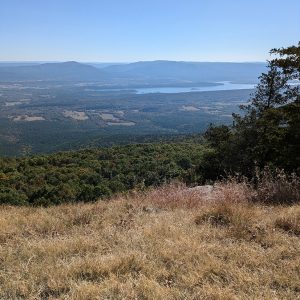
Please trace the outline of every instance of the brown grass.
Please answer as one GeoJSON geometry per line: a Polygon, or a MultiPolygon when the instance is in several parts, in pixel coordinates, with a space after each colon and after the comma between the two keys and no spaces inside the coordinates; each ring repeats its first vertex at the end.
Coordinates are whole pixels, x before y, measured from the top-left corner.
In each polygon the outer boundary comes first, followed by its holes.
{"type": "Polygon", "coordinates": [[[230,182],[216,185],[212,194],[208,195],[200,191],[190,190],[180,184],[167,186],[143,193],[133,193],[127,196],[120,196],[109,202],[100,201],[92,204],[74,204],[45,208],[10,207],[4,206],[0,208],[0,299],[188,299],[300,299],[300,242],[299,233],[300,205],[282,206],[266,206],[248,201],[252,198],[253,190],[248,185],[230,182]]]}
{"type": "Polygon", "coordinates": [[[300,178],[294,174],[288,174],[283,171],[285,170],[276,169],[278,170],[272,171],[267,167],[261,171],[257,171],[256,175],[258,184],[257,185],[255,198],[260,202],[263,202],[267,204],[290,204],[300,202],[300,178]]]}

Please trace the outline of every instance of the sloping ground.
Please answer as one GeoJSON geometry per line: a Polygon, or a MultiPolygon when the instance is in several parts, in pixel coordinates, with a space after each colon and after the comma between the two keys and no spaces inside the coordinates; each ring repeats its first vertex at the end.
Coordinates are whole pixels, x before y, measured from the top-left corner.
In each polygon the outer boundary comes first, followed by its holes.
{"type": "Polygon", "coordinates": [[[144,193],[133,193],[127,197],[121,196],[108,202],[101,201],[88,204],[71,204],[45,208],[8,207],[2,206],[0,212],[0,299],[300,299],[300,205],[282,206],[264,206],[247,202],[253,192],[246,184],[227,183],[219,185],[212,190],[188,189],[180,185],[167,186],[144,193]]]}

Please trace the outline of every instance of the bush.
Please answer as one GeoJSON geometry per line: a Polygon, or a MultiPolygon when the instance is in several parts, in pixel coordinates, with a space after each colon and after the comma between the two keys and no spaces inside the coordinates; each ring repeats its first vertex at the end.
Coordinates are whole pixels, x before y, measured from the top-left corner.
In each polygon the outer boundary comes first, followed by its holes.
{"type": "Polygon", "coordinates": [[[287,174],[282,170],[277,169],[273,171],[268,167],[259,172],[257,169],[256,176],[256,194],[254,200],[268,204],[290,204],[300,202],[300,178],[294,174],[287,174]]]}
{"type": "Polygon", "coordinates": [[[274,223],[275,227],[280,229],[287,233],[292,234],[298,236],[300,236],[300,208],[293,208],[292,210],[290,209],[276,219],[274,223]]]}
{"type": "Polygon", "coordinates": [[[27,199],[26,195],[20,192],[18,192],[9,188],[1,188],[0,193],[0,204],[20,205],[25,205],[27,200],[27,199]]]}

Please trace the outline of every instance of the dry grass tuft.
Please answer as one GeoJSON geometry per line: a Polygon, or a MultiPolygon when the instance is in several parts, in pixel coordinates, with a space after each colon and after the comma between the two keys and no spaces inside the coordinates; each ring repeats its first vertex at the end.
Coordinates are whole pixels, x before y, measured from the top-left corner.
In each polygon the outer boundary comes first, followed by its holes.
{"type": "Polygon", "coordinates": [[[285,213],[278,217],[275,221],[275,227],[281,229],[286,232],[297,236],[300,237],[300,210],[298,206],[297,208],[293,208],[288,210],[285,210],[285,213]]]}
{"type": "Polygon", "coordinates": [[[289,175],[284,172],[284,170],[275,170],[273,173],[270,169],[266,168],[262,171],[257,171],[257,187],[256,200],[268,204],[288,204],[300,202],[300,178],[294,174],[289,175]]]}
{"type": "Polygon", "coordinates": [[[108,202],[101,201],[87,204],[71,204],[45,208],[14,207],[0,206],[0,299],[70,299],[83,300],[92,299],[263,299],[299,299],[300,265],[300,242],[299,233],[300,205],[280,206],[263,205],[251,202],[255,191],[246,183],[231,182],[217,184],[210,194],[201,189],[189,189],[181,184],[174,184],[142,193],[134,192],[126,196],[119,196],[108,202]]]}
{"type": "Polygon", "coordinates": [[[245,182],[239,183],[233,179],[224,183],[220,183],[215,186],[215,191],[212,196],[212,200],[209,205],[205,206],[199,215],[195,219],[195,223],[198,225],[202,225],[205,223],[215,227],[222,227],[227,229],[226,236],[236,239],[252,240],[260,238],[265,231],[262,222],[259,222],[261,217],[259,210],[250,200],[252,199],[254,192],[250,185],[245,182]]]}

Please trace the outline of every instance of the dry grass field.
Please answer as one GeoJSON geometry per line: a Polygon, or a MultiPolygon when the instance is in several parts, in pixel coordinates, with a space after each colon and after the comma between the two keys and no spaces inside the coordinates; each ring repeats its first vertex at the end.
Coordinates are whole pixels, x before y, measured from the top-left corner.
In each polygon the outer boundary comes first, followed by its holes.
{"type": "Polygon", "coordinates": [[[0,211],[0,299],[151,299],[300,299],[300,205],[274,206],[250,202],[254,192],[248,185],[229,182],[216,185],[212,193],[194,189],[188,189],[182,185],[175,184],[144,192],[136,192],[107,201],[85,204],[72,204],[42,208],[16,207],[1,206],[0,211]]]}

